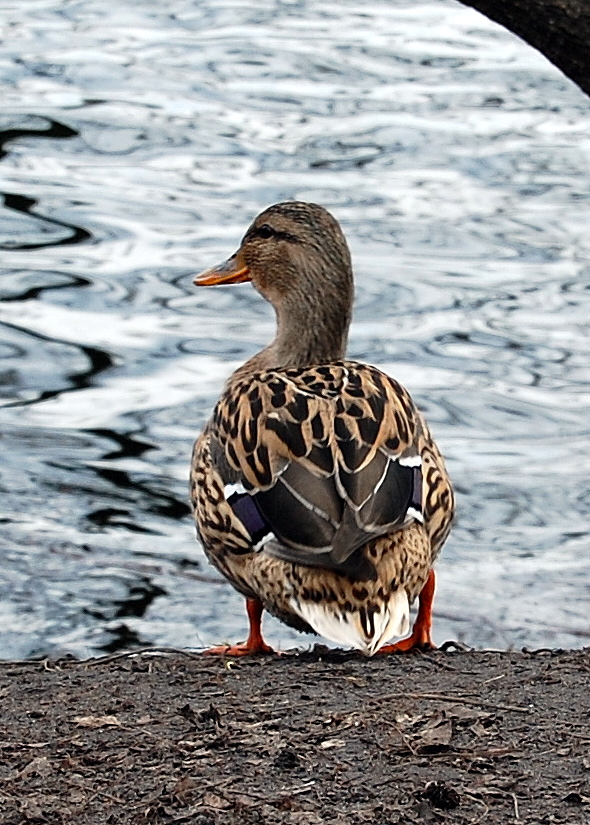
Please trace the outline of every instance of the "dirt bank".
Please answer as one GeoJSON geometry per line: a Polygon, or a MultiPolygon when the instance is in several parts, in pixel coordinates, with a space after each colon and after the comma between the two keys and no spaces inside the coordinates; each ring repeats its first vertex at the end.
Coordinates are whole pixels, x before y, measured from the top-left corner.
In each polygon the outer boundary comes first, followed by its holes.
{"type": "Polygon", "coordinates": [[[245,659],[235,662],[192,654],[141,654],[80,662],[0,663],[1,738],[0,782],[0,823],[81,823],[85,825],[187,823],[198,825],[391,825],[395,823],[590,823],[590,651],[494,652],[441,652],[368,659],[318,648],[311,653],[245,659]]]}

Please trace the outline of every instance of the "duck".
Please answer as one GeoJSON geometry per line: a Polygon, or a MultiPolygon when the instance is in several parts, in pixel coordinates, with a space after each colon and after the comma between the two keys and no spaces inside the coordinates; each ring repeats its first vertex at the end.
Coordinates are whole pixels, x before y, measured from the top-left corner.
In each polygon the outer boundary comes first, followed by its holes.
{"type": "Polygon", "coordinates": [[[454,495],[444,461],[425,421],[406,388],[376,367],[345,357],[354,296],[352,259],[340,223],[321,205],[293,200],[274,204],[259,214],[248,228],[237,251],[226,261],[199,274],[193,281],[199,287],[249,282],[276,310],[275,339],[230,375],[208,422],[195,443],[191,461],[190,496],[198,537],[210,562],[246,600],[249,630],[246,642],[212,647],[206,653],[234,656],[274,652],[262,635],[263,610],[299,631],[314,633],[341,646],[369,655],[435,648],[431,633],[435,578],[433,565],[449,533],[454,513],[454,495]],[[417,615],[410,633],[410,607],[417,600],[417,615]]]}

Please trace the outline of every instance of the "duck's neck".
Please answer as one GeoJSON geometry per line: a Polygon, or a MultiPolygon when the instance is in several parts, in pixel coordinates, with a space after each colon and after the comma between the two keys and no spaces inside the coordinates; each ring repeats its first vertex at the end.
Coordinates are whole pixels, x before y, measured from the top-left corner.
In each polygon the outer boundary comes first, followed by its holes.
{"type": "Polygon", "coordinates": [[[302,299],[287,301],[275,308],[277,319],[277,331],[274,341],[248,361],[237,371],[241,374],[273,369],[299,368],[342,360],[345,356],[351,315],[351,296],[329,296],[320,304],[302,299]]]}
{"type": "Polygon", "coordinates": [[[326,296],[326,301],[320,304],[299,300],[287,302],[277,309],[277,331],[275,339],[268,349],[268,355],[275,360],[276,366],[282,368],[307,366],[340,360],[345,357],[350,319],[350,306],[339,300],[335,306],[333,300],[326,296]]]}

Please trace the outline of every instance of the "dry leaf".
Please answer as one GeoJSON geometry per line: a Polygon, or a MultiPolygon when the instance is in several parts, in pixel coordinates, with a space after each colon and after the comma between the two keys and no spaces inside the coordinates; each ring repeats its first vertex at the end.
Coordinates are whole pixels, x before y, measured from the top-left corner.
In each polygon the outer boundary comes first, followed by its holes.
{"type": "Polygon", "coordinates": [[[324,749],[338,748],[345,747],[346,743],[345,740],[337,738],[329,738],[322,741],[320,745],[321,748],[324,749]]]}
{"type": "Polygon", "coordinates": [[[198,781],[186,775],[177,781],[171,793],[181,804],[186,804],[188,801],[190,796],[194,791],[198,785],[198,781]]]}
{"type": "Polygon", "coordinates": [[[480,708],[463,705],[455,705],[444,709],[445,716],[461,721],[477,720],[490,718],[493,714],[480,708]]]}
{"type": "Polygon", "coordinates": [[[204,794],[202,802],[205,806],[215,809],[221,810],[230,808],[231,804],[226,800],[214,793],[208,792],[204,794]]]}
{"type": "Polygon", "coordinates": [[[88,715],[90,716],[82,716],[76,717],[72,720],[77,726],[95,729],[102,727],[113,726],[120,726],[120,722],[117,717],[112,715],[98,716],[88,715]]]}
{"type": "Polygon", "coordinates": [[[47,757],[36,757],[23,768],[17,775],[21,778],[25,778],[35,774],[41,777],[46,777],[51,771],[51,766],[47,757]]]}
{"type": "Polygon", "coordinates": [[[322,825],[325,821],[321,816],[310,811],[305,811],[303,812],[292,812],[289,816],[289,822],[293,825],[322,825]]]}
{"type": "Polygon", "coordinates": [[[425,728],[417,735],[414,741],[414,745],[420,751],[443,748],[448,746],[451,740],[452,734],[452,724],[450,719],[438,717],[427,724],[425,728]]]}
{"type": "Polygon", "coordinates": [[[481,724],[481,722],[477,721],[468,728],[475,736],[480,738],[483,737],[488,737],[490,734],[490,729],[481,724]]]}

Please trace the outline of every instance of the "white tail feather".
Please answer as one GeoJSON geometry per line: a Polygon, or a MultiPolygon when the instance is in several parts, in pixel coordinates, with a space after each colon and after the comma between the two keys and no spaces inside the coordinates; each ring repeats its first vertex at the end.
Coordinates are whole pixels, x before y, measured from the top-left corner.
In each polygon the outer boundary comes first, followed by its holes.
{"type": "Polygon", "coordinates": [[[292,598],[291,604],[295,612],[319,634],[332,641],[347,647],[352,646],[370,657],[385,644],[395,637],[402,637],[407,634],[410,626],[408,597],[404,589],[400,589],[392,593],[388,602],[382,605],[380,611],[374,612],[370,628],[365,628],[358,611],[342,613],[334,603],[326,604],[311,602],[301,602],[292,598]],[[372,630],[372,636],[367,633],[368,629],[372,630]]]}

